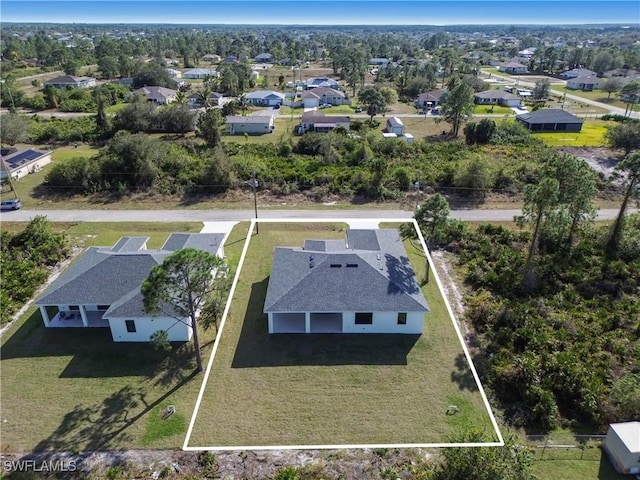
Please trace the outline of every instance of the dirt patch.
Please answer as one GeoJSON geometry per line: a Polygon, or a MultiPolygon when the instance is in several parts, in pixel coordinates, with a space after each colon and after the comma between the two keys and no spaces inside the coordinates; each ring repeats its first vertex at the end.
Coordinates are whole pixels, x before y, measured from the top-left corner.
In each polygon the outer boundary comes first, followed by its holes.
{"type": "Polygon", "coordinates": [[[611,179],[617,185],[621,184],[622,180],[614,168],[623,156],[622,152],[600,147],[561,147],[559,150],[577,157],[586,161],[594,171],[603,175],[605,179],[611,179]]]}

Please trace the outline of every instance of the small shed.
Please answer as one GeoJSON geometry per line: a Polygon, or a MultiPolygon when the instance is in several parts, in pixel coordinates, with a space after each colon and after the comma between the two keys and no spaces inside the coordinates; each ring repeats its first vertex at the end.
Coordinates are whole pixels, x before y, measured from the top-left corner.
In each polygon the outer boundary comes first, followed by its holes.
{"type": "Polygon", "coordinates": [[[627,422],[610,424],[603,447],[616,471],[622,474],[630,474],[635,475],[640,474],[640,421],[627,422]]]}
{"type": "Polygon", "coordinates": [[[386,130],[389,133],[393,133],[399,136],[404,134],[404,127],[403,123],[399,117],[393,117],[387,119],[386,130]]]}

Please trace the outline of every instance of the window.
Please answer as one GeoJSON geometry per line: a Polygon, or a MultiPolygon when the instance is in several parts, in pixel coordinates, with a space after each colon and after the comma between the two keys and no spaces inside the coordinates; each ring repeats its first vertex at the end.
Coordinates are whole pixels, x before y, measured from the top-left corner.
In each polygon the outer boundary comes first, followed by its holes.
{"type": "Polygon", "coordinates": [[[80,309],[80,307],[76,305],[70,305],[69,308],[70,311],[79,311],[80,309]]]}
{"type": "Polygon", "coordinates": [[[373,313],[367,312],[356,312],[355,317],[355,324],[360,325],[371,325],[372,323],[373,317],[373,313]]]}
{"type": "Polygon", "coordinates": [[[133,320],[125,320],[126,328],[128,333],[135,333],[136,331],[135,321],[133,320]]]}
{"type": "Polygon", "coordinates": [[[407,321],[407,313],[405,312],[399,312],[397,316],[397,324],[400,325],[406,325],[407,321]]]}

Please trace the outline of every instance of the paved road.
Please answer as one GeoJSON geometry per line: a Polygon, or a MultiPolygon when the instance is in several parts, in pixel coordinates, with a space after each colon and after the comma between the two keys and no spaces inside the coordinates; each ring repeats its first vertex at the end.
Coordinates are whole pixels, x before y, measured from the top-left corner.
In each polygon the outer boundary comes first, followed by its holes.
{"type": "MultiPolygon", "coordinates": [[[[31,210],[23,209],[15,212],[3,212],[0,218],[3,221],[27,221],[38,215],[46,215],[49,220],[57,222],[127,222],[156,221],[160,222],[187,221],[207,222],[251,220],[254,216],[253,210],[94,210],[31,210]]],[[[259,218],[270,219],[312,219],[325,218],[329,220],[336,219],[395,219],[402,220],[411,218],[413,212],[400,210],[351,210],[329,209],[299,210],[271,210],[264,208],[258,211],[259,218]]],[[[451,211],[450,217],[466,221],[512,221],[515,216],[520,215],[521,211],[516,209],[492,210],[473,209],[471,210],[455,210],[451,211]]],[[[619,211],[615,209],[604,209],[599,211],[598,219],[604,220],[614,218],[619,211]]],[[[638,209],[628,209],[632,213],[638,209]]]]}

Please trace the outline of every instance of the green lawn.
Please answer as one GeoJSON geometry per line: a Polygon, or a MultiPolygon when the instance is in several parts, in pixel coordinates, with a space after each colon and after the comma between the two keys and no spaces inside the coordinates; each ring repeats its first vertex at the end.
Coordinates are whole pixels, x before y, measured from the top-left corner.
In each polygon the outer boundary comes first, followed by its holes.
{"type": "MultiPolygon", "coordinates": [[[[149,344],[131,343],[113,343],[108,329],[45,329],[38,310],[31,308],[3,335],[0,356],[1,363],[2,415],[0,446],[4,452],[19,452],[35,450],[71,451],[139,448],[177,448],[181,446],[202,379],[202,374],[193,374],[195,364],[191,343],[176,345],[171,353],[155,351],[149,344]],[[175,405],[177,413],[165,421],[160,418],[167,405],[175,405]]],[[[95,245],[109,245],[122,234],[148,235],[152,237],[150,248],[159,246],[171,231],[199,231],[199,224],[157,224],[132,225],[116,224],[82,224],[68,227],[71,234],[86,238],[86,242],[95,245]]],[[[237,260],[247,231],[247,223],[235,227],[227,243],[230,264],[237,260]]],[[[210,353],[215,331],[201,331],[205,362],[210,353]]]]}
{"type": "Polygon", "coordinates": [[[549,145],[556,146],[587,146],[596,147],[605,145],[604,139],[604,135],[606,131],[606,126],[612,123],[600,120],[586,120],[583,125],[581,132],[566,132],[544,133],[535,133],[534,136],[542,140],[549,145]]]}
{"type": "Polygon", "coordinates": [[[110,106],[106,108],[106,113],[111,114],[115,114],[119,112],[125,108],[128,104],[126,103],[118,103],[114,105],[110,105],[110,106]]]}
{"type": "MultiPolygon", "coordinates": [[[[592,454],[594,458],[580,459],[580,452],[572,452],[564,458],[550,459],[539,459],[534,462],[532,470],[541,480],[620,480],[633,478],[629,476],[617,474],[605,454],[598,449],[597,453],[592,454]]],[[[555,453],[555,456],[561,456],[555,453]]]]}
{"type": "MultiPolygon", "coordinates": [[[[565,92],[583,98],[600,102],[609,105],[624,109],[626,108],[626,103],[620,100],[615,93],[612,93],[610,97],[608,97],[608,93],[601,90],[596,90],[588,92],[577,90],[572,90],[565,87],[555,86],[551,90],[561,94],[565,92]]],[[[640,111],[640,104],[635,104],[633,110],[636,111],[640,111]]]]}
{"type": "MultiPolygon", "coordinates": [[[[484,407],[436,283],[432,280],[424,289],[431,311],[426,318],[423,336],[387,335],[271,335],[267,333],[266,317],[262,312],[271,265],[271,253],[275,245],[301,246],[305,238],[344,238],[344,224],[278,224],[261,224],[259,235],[253,235],[240,276],[189,444],[193,446],[218,446],[403,443],[443,442],[456,426],[477,424],[493,437],[489,415],[484,407]],[[457,415],[447,416],[444,411],[452,403],[462,409],[457,415]]],[[[424,274],[424,261],[412,249],[410,256],[420,279],[424,274]]]]}
{"type": "Polygon", "coordinates": [[[260,135],[249,135],[246,137],[243,135],[222,135],[222,141],[226,142],[245,143],[276,143],[280,141],[286,141],[293,135],[293,131],[296,125],[300,124],[300,119],[295,117],[292,119],[288,115],[283,115],[275,118],[275,128],[274,132],[260,135]]]}
{"type": "Polygon", "coordinates": [[[475,105],[473,113],[476,114],[498,114],[513,115],[514,113],[512,109],[508,107],[501,106],[495,105],[475,105]]]}

